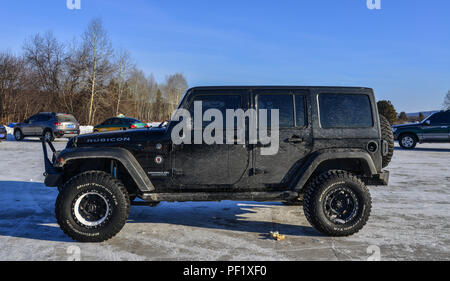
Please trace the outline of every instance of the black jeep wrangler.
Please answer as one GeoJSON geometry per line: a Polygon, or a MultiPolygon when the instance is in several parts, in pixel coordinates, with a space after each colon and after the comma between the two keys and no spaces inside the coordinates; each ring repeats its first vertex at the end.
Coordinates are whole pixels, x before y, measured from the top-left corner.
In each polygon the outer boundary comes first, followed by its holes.
{"type": "MultiPolygon", "coordinates": [[[[192,112],[195,101],[202,101],[202,110],[215,109],[225,114],[226,110],[279,109],[279,139],[278,152],[267,156],[260,152],[268,146],[258,141],[251,142],[247,128],[244,141],[237,136],[234,143],[220,144],[175,144],[171,133],[183,119],[169,121],[166,126],[133,130],[83,135],[72,138],[63,151],[56,151],[50,141],[43,140],[45,164],[45,184],[50,187],[58,187],[59,191],[55,209],[57,221],[64,232],[75,240],[85,242],[100,242],[111,238],[121,230],[128,218],[130,205],[148,205],[153,206],[162,201],[210,201],[231,200],[254,201],[280,201],[286,204],[302,205],[307,219],[319,231],[330,236],[346,236],[356,233],[367,223],[371,209],[371,197],[366,185],[388,185],[389,172],[382,169],[389,164],[393,153],[393,132],[387,120],[378,114],[373,90],[368,88],[346,87],[306,87],[244,86],[238,87],[198,87],[187,90],[178,108],[192,112]],[[48,158],[47,145],[53,150],[52,162],[48,158]]],[[[195,130],[204,131],[208,127],[207,117],[195,130]]],[[[250,118],[245,118],[244,123],[248,124],[250,118]]]]}

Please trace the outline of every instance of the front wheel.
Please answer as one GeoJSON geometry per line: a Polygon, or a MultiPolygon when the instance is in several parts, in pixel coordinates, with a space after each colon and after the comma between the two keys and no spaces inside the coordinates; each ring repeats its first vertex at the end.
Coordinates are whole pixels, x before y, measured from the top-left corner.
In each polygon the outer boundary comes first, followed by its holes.
{"type": "Polygon", "coordinates": [[[405,135],[401,135],[401,136],[399,139],[399,144],[402,148],[407,149],[411,149],[415,148],[415,147],[417,143],[415,136],[411,134],[403,134],[405,135]]]}
{"type": "Polygon", "coordinates": [[[14,136],[17,142],[18,141],[22,141],[24,138],[24,136],[21,130],[20,129],[16,129],[14,132],[14,136]]]}
{"type": "Polygon", "coordinates": [[[53,132],[49,130],[45,130],[47,131],[44,131],[43,137],[45,141],[49,141],[53,142],[55,138],[53,132]]]}
{"type": "Polygon", "coordinates": [[[361,230],[366,223],[370,215],[371,207],[371,197],[367,188],[363,182],[353,174],[345,171],[333,170],[325,173],[314,179],[307,187],[304,199],[304,212],[307,219],[318,231],[330,236],[349,236],[361,230]]]}
{"type": "Polygon", "coordinates": [[[73,239],[80,242],[103,242],[115,236],[123,227],[128,217],[130,205],[129,196],[125,188],[122,183],[105,172],[97,171],[90,171],[78,175],[69,180],[64,186],[58,195],[55,207],[57,221],[64,233],[73,239]]]}

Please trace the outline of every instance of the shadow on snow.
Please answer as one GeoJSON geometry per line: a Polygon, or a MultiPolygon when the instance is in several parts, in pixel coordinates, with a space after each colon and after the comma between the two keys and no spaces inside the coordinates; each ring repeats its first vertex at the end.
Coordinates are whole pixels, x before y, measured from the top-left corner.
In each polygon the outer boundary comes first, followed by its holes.
{"type": "MultiPolygon", "coordinates": [[[[223,201],[221,202],[177,202],[173,203],[163,202],[155,207],[135,206],[131,208],[127,224],[140,223],[147,223],[150,230],[156,224],[172,224],[207,229],[218,229],[242,232],[260,233],[260,239],[268,239],[269,231],[278,231],[282,234],[296,236],[323,236],[310,226],[293,225],[275,221],[271,218],[276,217],[283,217],[283,209],[294,208],[302,207],[287,207],[278,202],[249,202],[223,201]],[[252,219],[252,215],[259,212],[269,212],[264,217],[270,217],[270,220],[261,221],[252,219]]],[[[28,182],[0,181],[0,236],[23,238],[60,242],[73,242],[60,229],[56,222],[54,214],[54,205],[57,195],[57,190],[45,187],[42,183],[28,182]]]]}

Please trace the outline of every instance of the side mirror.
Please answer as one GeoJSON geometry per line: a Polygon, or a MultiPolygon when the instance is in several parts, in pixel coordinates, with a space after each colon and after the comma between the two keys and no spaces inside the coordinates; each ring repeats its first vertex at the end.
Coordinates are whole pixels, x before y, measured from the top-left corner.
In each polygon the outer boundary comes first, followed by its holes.
{"type": "Polygon", "coordinates": [[[423,123],[428,126],[432,124],[431,123],[430,120],[427,120],[423,123]]]}

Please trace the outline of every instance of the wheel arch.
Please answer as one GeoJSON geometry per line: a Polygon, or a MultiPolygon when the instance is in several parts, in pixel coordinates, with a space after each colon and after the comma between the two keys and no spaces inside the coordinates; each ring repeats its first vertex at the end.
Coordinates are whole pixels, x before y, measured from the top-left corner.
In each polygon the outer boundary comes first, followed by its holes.
{"type": "Polygon", "coordinates": [[[78,173],[90,170],[100,170],[110,172],[109,168],[112,162],[113,161],[118,164],[118,176],[130,189],[130,185],[134,186],[141,192],[148,192],[156,190],[147,175],[133,155],[127,150],[123,148],[103,148],[99,149],[95,148],[77,148],[63,151],[57,156],[56,167],[63,168],[64,172],[63,177],[63,181],[78,173]]]}
{"type": "Polygon", "coordinates": [[[344,170],[369,177],[377,174],[377,169],[371,157],[367,152],[358,150],[350,151],[337,151],[330,150],[326,151],[323,151],[314,155],[303,164],[296,173],[297,175],[290,184],[294,191],[300,192],[305,187],[309,180],[313,178],[317,175],[330,170],[344,170]]]}
{"type": "Polygon", "coordinates": [[[419,137],[417,133],[412,131],[403,131],[405,132],[400,132],[398,135],[398,140],[399,142],[402,137],[402,136],[407,135],[412,135],[414,137],[416,142],[419,142],[420,141],[419,137]]]}

